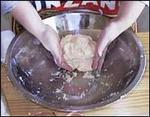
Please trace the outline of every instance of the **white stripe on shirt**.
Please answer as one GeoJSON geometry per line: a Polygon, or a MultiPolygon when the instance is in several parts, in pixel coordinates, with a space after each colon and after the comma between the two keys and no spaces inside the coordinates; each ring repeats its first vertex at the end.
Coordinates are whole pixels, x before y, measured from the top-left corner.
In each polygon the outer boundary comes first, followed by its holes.
{"type": "Polygon", "coordinates": [[[51,5],[58,7],[61,6],[60,1],[45,1],[46,3],[46,8],[51,8],[51,5]]]}
{"type": "Polygon", "coordinates": [[[35,1],[35,3],[37,11],[41,10],[41,1],[35,1]]]}

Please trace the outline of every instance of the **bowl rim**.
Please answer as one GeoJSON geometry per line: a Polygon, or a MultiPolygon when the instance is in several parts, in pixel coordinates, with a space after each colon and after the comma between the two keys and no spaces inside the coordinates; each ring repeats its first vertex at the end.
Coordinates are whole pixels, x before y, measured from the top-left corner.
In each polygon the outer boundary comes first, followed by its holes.
{"type": "MultiPolygon", "coordinates": [[[[128,29],[122,33],[128,33],[133,36],[133,38],[138,46],[139,47],[140,55],[143,56],[140,60],[140,65],[137,73],[134,79],[133,80],[123,91],[119,92],[119,94],[113,96],[108,99],[103,101],[104,102],[98,102],[94,104],[91,104],[87,106],[86,105],[80,106],[69,106],[61,107],[61,105],[57,106],[54,104],[50,104],[50,105],[45,102],[45,101],[38,98],[34,95],[29,92],[22,87],[23,86],[19,84],[14,75],[12,69],[11,61],[10,59],[12,54],[12,50],[11,50],[14,46],[17,40],[22,34],[27,33],[27,31],[23,31],[20,35],[15,36],[8,48],[6,56],[6,64],[9,78],[16,89],[18,91],[25,97],[29,100],[35,102],[40,105],[47,108],[58,111],[67,112],[82,112],[91,110],[103,107],[109,105],[118,100],[122,98],[122,97],[126,97],[126,95],[130,93],[139,83],[141,81],[145,71],[146,65],[146,57],[142,43],[138,38],[131,30],[128,29]]],[[[68,13],[73,13],[71,12],[70,12],[68,13]]]]}

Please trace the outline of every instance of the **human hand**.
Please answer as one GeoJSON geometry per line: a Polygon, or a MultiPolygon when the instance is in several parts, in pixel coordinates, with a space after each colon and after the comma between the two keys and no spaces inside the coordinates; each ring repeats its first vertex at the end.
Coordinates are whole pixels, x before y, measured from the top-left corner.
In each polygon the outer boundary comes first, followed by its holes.
{"type": "Polygon", "coordinates": [[[139,1],[121,1],[120,5],[120,9],[117,17],[113,19],[109,22],[105,28],[101,33],[99,39],[97,43],[95,54],[93,61],[93,66],[92,64],[93,69],[96,69],[98,66],[99,70],[100,70],[104,61],[108,45],[115,39],[123,32],[131,26],[137,19],[141,13],[144,8],[145,5],[139,1]]]}
{"type": "Polygon", "coordinates": [[[97,42],[95,53],[93,60],[92,68],[94,69],[98,69],[101,70],[106,54],[108,47],[111,43],[113,41],[124,31],[129,27],[128,25],[122,26],[117,21],[116,23],[116,19],[112,19],[101,32],[99,38],[97,42]]]}
{"type": "MultiPolygon", "coordinates": [[[[58,36],[56,36],[56,32],[49,28],[49,31],[45,31],[45,33],[43,33],[44,26],[42,21],[36,10],[34,8],[28,1],[23,1],[19,3],[21,4],[17,4],[15,8],[11,12],[14,18],[32,34],[39,39],[46,49],[48,49],[53,55],[57,64],[62,67],[69,70],[72,69],[67,65],[66,65],[65,61],[63,58],[61,48],[60,48],[58,36]],[[41,31],[43,35],[41,37],[41,31]]],[[[95,68],[97,67],[96,65],[99,57],[103,58],[102,55],[103,53],[103,57],[105,52],[103,51],[107,46],[105,45],[109,45],[110,42],[118,36],[124,31],[128,28],[134,23],[141,13],[145,6],[144,4],[139,1],[121,1],[120,3],[120,7],[119,12],[117,17],[112,20],[115,20],[111,22],[103,31],[101,35],[96,48],[97,48],[95,53],[94,62],[92,66],[95,68]]]]}
{"type": "Polygon", "coordinates": [[[112,35],[109,36],[104,29],[101,33],[96,46],[95,53],[93,60],[92,68],[95,70],[96,69],[102,70],[101,69],[106,55],[107,49],[110,43],[113,41],[112,38],[108,38],[112,35]]]}
{"type": "Polygon", "coordinates": [[[62,54],[62,50],[60,46],[60,39],[58,35],[50,26],[46,25],[45,24],[45,29],[41,35],[39,35],[38,39],[39,39],[45,48],[52,53],[53,57],[55,62],[58,66],[70,71],[72,71],[72,68],[66,63],[64,58],[62,54]]]}
{"type": "Polygon", "coordinates": [[[18,2],[15,7],[11,12],[11,13],[16,20],[26,29],[38,39],[47,50],[51,52],[54,58],[55,63],[60,67],[61,67],[70,71],[73,69],[68,65],[66,63],[62,55],[62,50],[61,50],[59,42],[60,40],[58,35],[50,26],[46,25],[43,23],[41,18],[37,12],[34,8],[29,1],[20,1],[22,2],[18,2]]]}

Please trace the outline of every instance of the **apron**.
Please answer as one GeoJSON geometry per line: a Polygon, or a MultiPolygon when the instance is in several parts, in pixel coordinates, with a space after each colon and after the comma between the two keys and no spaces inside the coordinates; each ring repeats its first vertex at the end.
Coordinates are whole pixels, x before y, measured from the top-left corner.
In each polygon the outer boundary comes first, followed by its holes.
{"type": "MultiPolygon", "coordinates": [[[[112,17],[116,17],[119,10],[119,2],[117,1],[102,1],[98,0],[94,1],[75,0],[69,1],[65,0],[63,1],[30,1],[31,3],[37,11],[42,19],[44,19],[48,17],[52,16],[64,11],[73,10],[77,10],[75,9],[82,10],[88,10],[92,11],[97,12],[105,16],[112,17]]],[[[12,22],[12,29],[16,34],[20,34],[24,29],[13,17],[12,22]]]]}

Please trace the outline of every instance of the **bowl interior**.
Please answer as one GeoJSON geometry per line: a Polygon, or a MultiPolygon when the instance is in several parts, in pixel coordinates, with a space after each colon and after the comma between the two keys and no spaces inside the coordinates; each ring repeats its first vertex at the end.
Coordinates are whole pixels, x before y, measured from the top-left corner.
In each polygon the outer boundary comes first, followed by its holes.
{"type": "MultiPolygon", "coordinates": [[[[73,79],[69,82],[61,76],[57,77],[53,77],[52,73],[61,72],[71,74],[64,70],[57,67],[53,60],[51,53],[47,51],[35,37],[26,31],[14,39],[9,48],[7,64],[8,64],[9,77],[18,89],[28,98],[47,107],[65,111],[72,110],[85,110],[90,109],[104,105],[108,104],[113,101],[120,98],[123,93],[121,92],[129,92],[125,90],[130,87],[130,91],[134,87],[141,76],[137,77],[141,64],[144,54],[141,50],[139,43],[133,33],[129,29],[123,33],[113,42],[112,42],[107,51],[107,54],[101,72],[97,71],[96,72],[99,72],[100,76],[97,76],[93,79],[83,79],[83,74],[85,73],[76,71],[78,75],[73,79]],[[131,83],[134,82],[134,84],[131,83]]],[[[55,31],[59,34],[60,38],[68,34],[85,34],[90,36],[96,41],[100,33],[100,32],[109,20],[99,15],[87,13],[65,13],[60,15],[47,18],[43,21],[47,24],[52,26],[55,31]],[[98,22],[97,19],[101,19],[98,22]]],[[[95,71],[92,71],[91,74],[95,73],[95,71]]],[[[140,74],[142,74],[142,70],[140,74]]]]}

